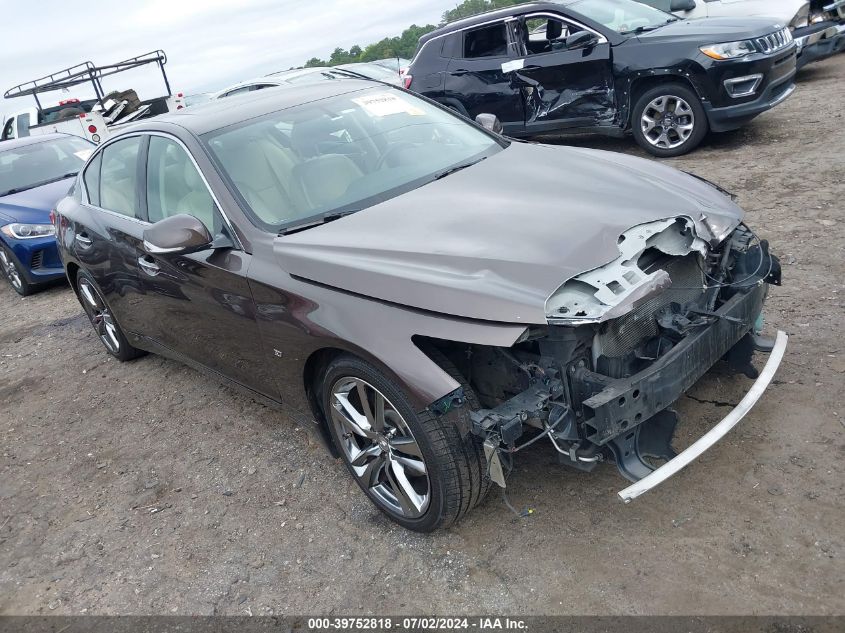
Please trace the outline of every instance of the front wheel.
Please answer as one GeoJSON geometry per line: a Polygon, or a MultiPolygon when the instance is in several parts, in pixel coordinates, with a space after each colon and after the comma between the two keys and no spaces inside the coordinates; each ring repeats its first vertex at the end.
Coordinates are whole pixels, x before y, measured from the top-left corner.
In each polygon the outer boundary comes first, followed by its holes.
{"type": "Polygon", "coordinates": [[[77,276],[77,291],[78,297],[94,329],[104,346],[110,354],[122,362],[134,359],[144,354],[142,350],[137,349],[130,344],[114,318],[109,307],[90,275],[80,270],[77,276]]]}
{"type": "Polygon", "coordinates": [[[632,113],[632,131],[635,139],[640,146],[652,155],[659,157],[671,157],[683,155],[695,149],[702,141],[708,132],[709,126],[706,114],[697,95],[689,88],[679,83],[668,83],[656,86],[644,92],[637,100],[632,113]]]}
{"type": "Polygon", "coordinates": [[[403,390],[370,364],[354,356],[344,355],[333,360],[326,369],[322,382],[322,404],[331,434],[350,472],[372,503],[392,520],[406,528],[426,533],[451,525],[481,500],[484,457],[481,448],[472,436],[462,437],[456,425],[448,417],[436,417],[428,411],[417,413],[403,390]]]}
{"type": "Polygon", "coordinates": [[[35,288],[34,285],[29,283],[22,272],[16,259],[10,250],[7,249],[4,245],[0,244],[0,268],[10,284],[15,291],[22,296],[26,296],[32,293],[35,288]]]}

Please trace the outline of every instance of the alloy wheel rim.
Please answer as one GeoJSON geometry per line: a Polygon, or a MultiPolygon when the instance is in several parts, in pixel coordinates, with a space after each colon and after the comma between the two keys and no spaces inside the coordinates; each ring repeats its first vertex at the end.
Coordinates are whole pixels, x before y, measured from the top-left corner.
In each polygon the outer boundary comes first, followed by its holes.
{"type": "Polygon", "coordinates": [[[22,286],[22,282],[19,271],[17,269],[16,265],[3,249],[0,249],[0,264],[2,265],[3,271],[9,280],[12,286],[16,289],[20,289],[22,286]]]}
{"type": "Polygon", "coordinates": [[[103,343],[109,351],[115,354],[119,353],[120,345],[117,335],[117,327],[108,307],[101,298],[97,290],[86,280],[82,280],[79,285],[79,290],[83,300],[83,304],[94,328],[103,343]]]}
{"type": "Polygon", "coordinates": [[[431,489],[426,464],[420,447],[401,414],[383,394],[367,382],[352,376],[337,380],[331,390],[331,418],[344,455],[359,482],[381,504],[396,514],[408,518],[418,518],[425,514],[430,503],[431,489]]]}
{"type": "Polygon", "coordinates": [[[641,119],[641,127],[644,137],[651,145],[663,149],[674,149],[684,144],[690,137],[695,127],[695,114],[689,103],[683,98],[673,95],[664,95],[656,98],[649,103],[644,110],[641,119]]]}

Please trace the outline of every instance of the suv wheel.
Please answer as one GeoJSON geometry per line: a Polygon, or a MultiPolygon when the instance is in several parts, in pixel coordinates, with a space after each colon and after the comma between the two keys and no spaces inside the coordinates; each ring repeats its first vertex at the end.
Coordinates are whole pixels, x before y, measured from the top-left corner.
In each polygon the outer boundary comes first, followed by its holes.
{"type": "Polygon", "coordinates": [[[426,533],[451,525],[482,499],[484,478],[484,455],[474,436],[462,437],[456,425],[448,418],[435,416],[427,411],[417,414],[403,389],[387,378],[374,366],[354,356],[342,355],[330,363],[323,375],[321,401],[331,434],[355,480],[373,503],[392,520],[406,528],[426,533]]]}
{"type": "Polygon", "coordinates": [[[144,354],[143,351],[131,346],[114,318],[108,305],[90,275],[80,270],[77,276],[78,297],[90,321],[101,341],[109,353],[120,361],[128,361],[144,354]]]}
{"type": "Polygon", "coordinates": [[[34,286],[28,282],[21,271],[14,255],[4,245],[0,245],[0,269],[9,282],[13,289],[22,296],[27,296],[34,290],[34,286]]]}
{"type": "Polygon", "coordinates": [[[707,134],[709,127],[706,114],[698,98],[692,90],[682,84],[668,83],[649,89],[638,98],[632,113],[632,132],[638,144],[648,152],[657,157],[672,157],[686,154],[698,146],[707,134]]]}

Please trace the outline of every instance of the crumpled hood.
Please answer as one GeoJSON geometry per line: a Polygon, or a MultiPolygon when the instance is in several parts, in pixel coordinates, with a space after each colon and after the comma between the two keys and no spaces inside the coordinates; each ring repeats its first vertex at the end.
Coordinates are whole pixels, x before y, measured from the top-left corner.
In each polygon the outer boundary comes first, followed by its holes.
{"type": "Polygon", "coordinates": [[[275,240],[274,248],[281,267],[292,275],[355,293],[411,307],[462,317],[502,322],[545,324],[545,301],[569,278],[619,258],[618,239],[624,231],[643,223],[684,216],[694,220],[698,237],[716,244],[738,225],[744,213],[728,198],[703,181],[655,162],[612,152],[517,143],[474,166],[347,217],[275,240]]]}
{"type": "Polygon", "coordinates": [[[67,195],[69,189],[76,177],[72,177],[17,193],[8,195],[0,198],[0,223],[18,222],[25,223],[49,223],[49,213],[60,199],[67,195]]]}

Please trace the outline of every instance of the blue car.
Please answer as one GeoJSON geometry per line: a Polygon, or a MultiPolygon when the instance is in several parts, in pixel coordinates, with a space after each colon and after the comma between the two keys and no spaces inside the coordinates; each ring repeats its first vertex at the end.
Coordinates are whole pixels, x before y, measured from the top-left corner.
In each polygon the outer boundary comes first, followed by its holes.
{"type": "Polygon", "coordinates": [[[54,280],[65,278],[63,266],[58,254],[51,214],[58,200],[66,195],[76,175],[96,146],[81,138],[62,134],[52,134],[0,142],[0,269],[13,288],[20,294],[25,296],[54,280]]]}

